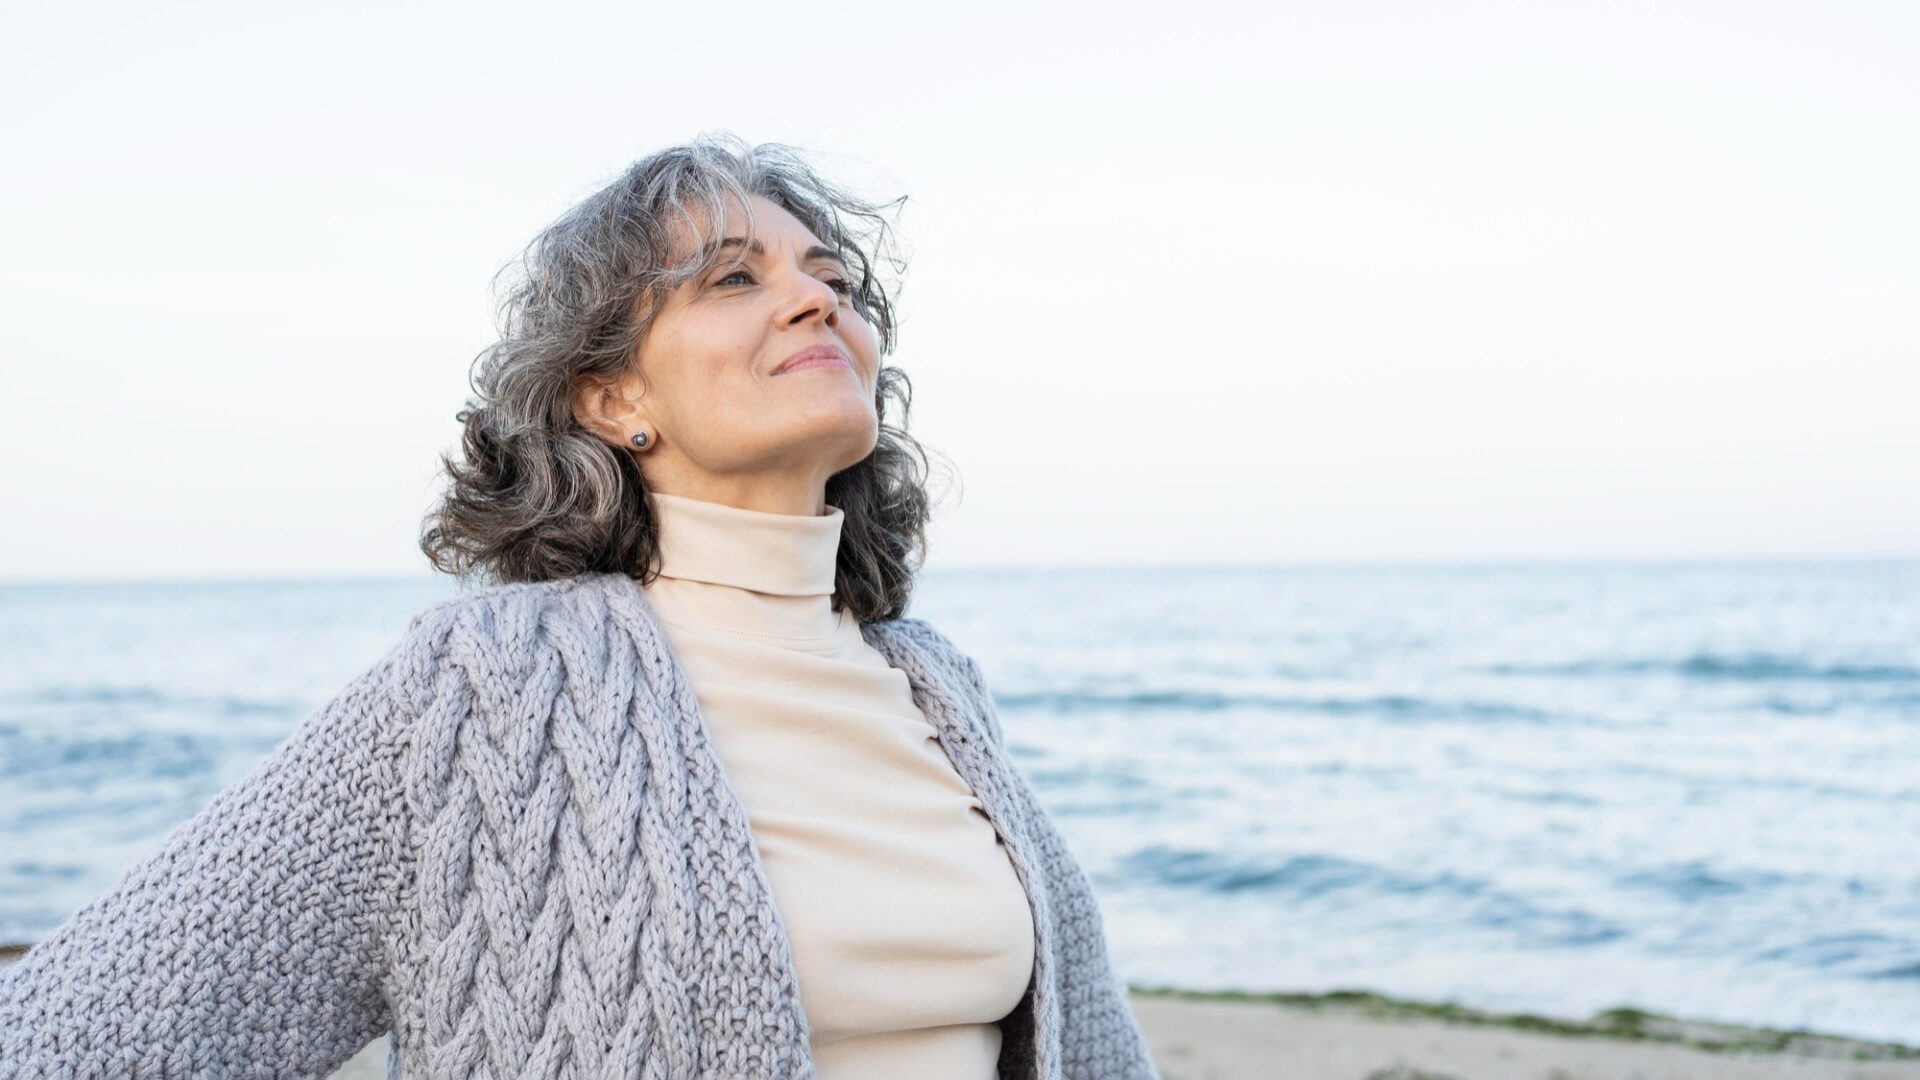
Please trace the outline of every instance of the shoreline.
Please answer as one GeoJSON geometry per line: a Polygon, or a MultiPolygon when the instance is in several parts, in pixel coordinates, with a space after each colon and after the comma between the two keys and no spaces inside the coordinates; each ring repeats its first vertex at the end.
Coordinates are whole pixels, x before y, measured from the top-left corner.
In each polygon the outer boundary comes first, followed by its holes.
{"type": "Polygon", "coordinates": [[[1353,990],[1318,993],[1199,991],[1171,987],[1129,986],[1130,1004],[1165,1080],[1239,1080],[1281,1075],[1342,1080],[1476,1080],[1489,1077],[1534,1080],[1748,1080],[1920,1080],[1920,1047],[1819,1032],[1693,1020],[1623,1006],[1600,1011],[1585,1021],[1497,1011],[1353,990]]]}
{"type": "Polygon", "coordinates": [[[1129,993],[1135,1001],[1145,998],[1266,1005],[1385,1021],[1427,1019],[1458,1025],[1499,1028],[1558,1037],[1610,1039],[1664,1043],[1718,1053],[1788,1053],[1800,1056],[1843,1058],[1849,1060],[1920,1060],[1920,1046],[1858,1038],[1805,1029],[1786,1029],[1689,1019],[1623,1006],[1602,1010],[1585,1020],[1571,1020],[1529,1013],[1508,1013],[1358,990],[1338,990],[1319,993],[1204,991],[1179,988],[1129,985],[1129,993]]]}

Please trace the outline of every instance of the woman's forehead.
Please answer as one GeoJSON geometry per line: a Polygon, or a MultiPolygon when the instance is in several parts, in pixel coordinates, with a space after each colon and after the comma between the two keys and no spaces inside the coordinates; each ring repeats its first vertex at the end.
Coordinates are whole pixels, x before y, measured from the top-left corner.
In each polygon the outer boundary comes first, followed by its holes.
{"type": "Polygon", "coordinates": [[[710,250],[720,254],[722,242],[732,237],[747,242],[758,241],[755,251],[770,239],[785,234],[797,249],[824,245],[806,224],[784,207],[765,196],[756,194],[751,197],[751,209],[743,209],[737,197],[728,196],[724,218],[717,229],[712,226],[710,216],[704,207],[697,205],[683,206],[683,214],[676,217],[674,232],[676,258],[690,258],[699,250],[710,250]]]}

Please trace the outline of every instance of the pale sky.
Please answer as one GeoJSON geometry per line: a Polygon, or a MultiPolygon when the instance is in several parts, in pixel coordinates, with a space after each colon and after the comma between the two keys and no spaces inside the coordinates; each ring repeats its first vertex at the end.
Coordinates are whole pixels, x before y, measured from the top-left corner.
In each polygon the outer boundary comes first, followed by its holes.
{"type": "Polygon", "coordinates": [[[0,456],[0,579],[425,574],[415,541],[477,352],[492,339],[487,280],[551,219],[644,153],[712,129],[797,146],[869,196],[909,196],[898,222],[909,257],[898,362],[915,380],[915,434],[954,461],[966,489],[941,503],[930,565],[1242,564],[1920,556],[1920,9],[1906,2],[1732,3],[463,5],[13,5],[0,48],[0,221],[0,456]]]}

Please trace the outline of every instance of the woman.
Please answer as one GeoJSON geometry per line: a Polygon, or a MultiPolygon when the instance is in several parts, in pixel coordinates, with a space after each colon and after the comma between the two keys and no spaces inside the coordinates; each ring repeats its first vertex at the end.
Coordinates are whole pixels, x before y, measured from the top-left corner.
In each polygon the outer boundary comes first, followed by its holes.
{"type": "Polygon", "coordinates": [[[908,400],[903,373],[880,362],[893,347],[893,311],[873,264],[887,233],[877,210],[821,179],[790,150],[717,136],[649,156],[542,232],[505,304],[501,339],[483,354],[447,496],[421,537],[435,567],[489,584],[416,614],[401,642],[117,883],[0,977],[0,1068],[7,1075],[323,1075],[390,1030],[389,1074],[413,1077],[1154,1077],[1153,1066],[1114,974],[1089,884],[1009,757],[978,664],[925,621],[903,617],[925,536],[924,452],[884,411],[908,400]]]}

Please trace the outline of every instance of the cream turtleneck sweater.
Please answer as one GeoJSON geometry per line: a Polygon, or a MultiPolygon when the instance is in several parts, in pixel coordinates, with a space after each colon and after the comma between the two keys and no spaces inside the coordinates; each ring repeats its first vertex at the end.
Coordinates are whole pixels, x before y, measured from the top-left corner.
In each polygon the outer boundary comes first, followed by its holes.
{"type": "Polygon", "coordinates": [[[998,1021],[1019,1003],[1032,975],[1034,940],[1029,901],[990,821],[913,701],[908,679],[866,643],[852,614],[831,609],[843,512],[838,506],[819,516],[776,514],[658,492],[650,494],[659,529],[659,576],[645,591],[693,688],[728,777],[747,809],[754,840],[790,941],[815,1064],[821,1080],[912,1077],[993,1080],[1001,1041],[998,1021]]]}

